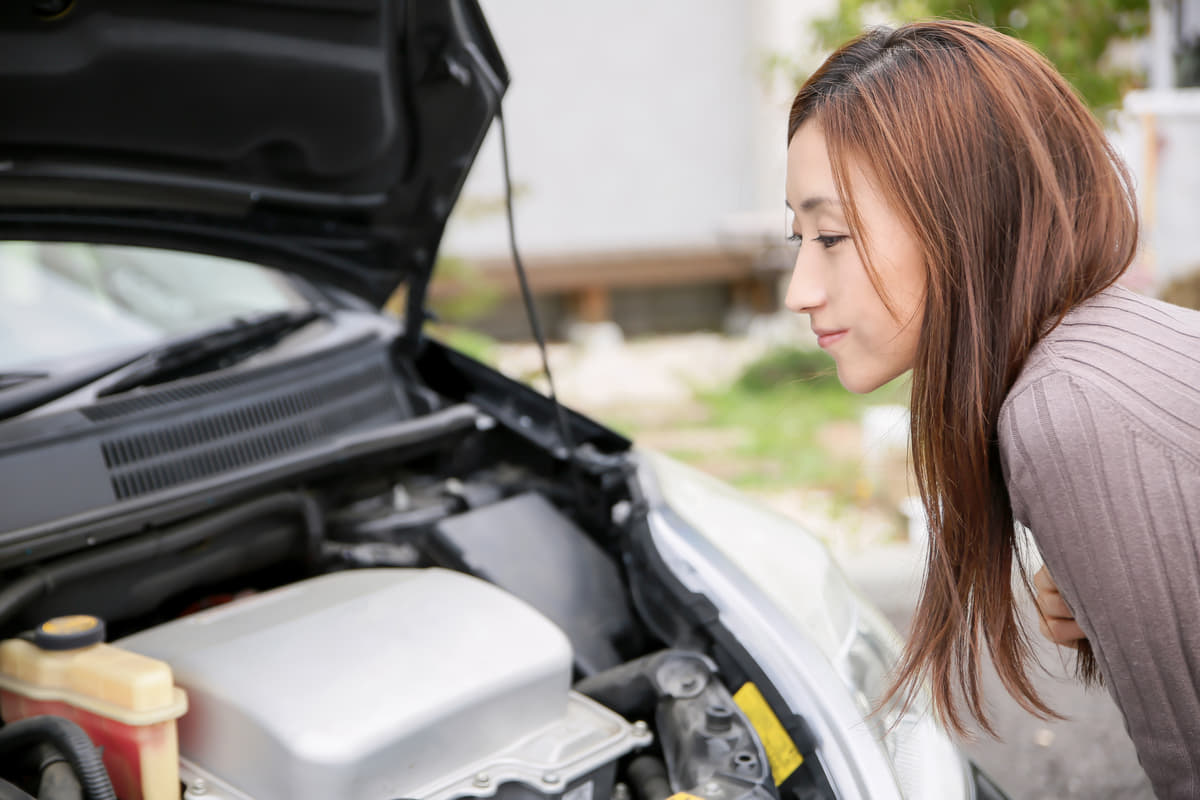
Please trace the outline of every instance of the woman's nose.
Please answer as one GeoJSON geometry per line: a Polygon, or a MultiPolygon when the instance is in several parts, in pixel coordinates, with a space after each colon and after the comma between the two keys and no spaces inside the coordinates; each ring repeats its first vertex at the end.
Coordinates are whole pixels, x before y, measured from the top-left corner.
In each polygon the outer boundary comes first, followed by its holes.
{"type": "Polygon", "coordinates": [[[806,264],[805,252],[801,249],[796,258],[785,299],[785,306],[794,313],[807,313],[825,303],[825,290],[814,264],[806,264]]]}

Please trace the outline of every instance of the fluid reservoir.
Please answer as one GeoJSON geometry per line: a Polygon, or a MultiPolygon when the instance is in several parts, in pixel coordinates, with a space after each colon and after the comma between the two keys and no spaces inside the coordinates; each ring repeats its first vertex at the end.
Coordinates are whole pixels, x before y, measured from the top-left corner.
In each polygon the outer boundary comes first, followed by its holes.
{"type": "Polygon", "coordinates": [[[7,722],[44,714],[60,716],[75,721],[101,750],[117,795],[124,800],[178,800],[180,792],[178,769],[179,756],[175,721],[188,709],[185,691],[175,686],[170,667],[164,662],[104,643],[104,623],[95,617],[80,615],[53,619],[39,626],[32,637],[0,641],[0,716],[7,722]]]}

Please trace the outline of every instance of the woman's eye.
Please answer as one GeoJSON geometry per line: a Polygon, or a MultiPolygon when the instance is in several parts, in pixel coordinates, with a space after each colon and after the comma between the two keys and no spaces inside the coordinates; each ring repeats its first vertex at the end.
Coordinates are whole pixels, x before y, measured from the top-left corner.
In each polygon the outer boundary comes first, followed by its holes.
{"type": "MultiPolygon", "coordinates": [[[[818,242],[826,249],[831,248],[849,237],[845,235],[819,235],[813,239],[818,242]]],[[[787,241],[798,245],[803,242],[803,235],[794,233],[787,237],[787,241]]]]}

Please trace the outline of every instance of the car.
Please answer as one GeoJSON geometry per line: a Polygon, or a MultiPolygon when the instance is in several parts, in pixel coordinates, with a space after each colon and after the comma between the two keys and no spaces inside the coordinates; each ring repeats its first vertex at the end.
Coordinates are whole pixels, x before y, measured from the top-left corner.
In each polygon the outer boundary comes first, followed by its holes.
{"type": "Polygon", "coordinates": [[[709,477],[652,451],[428,336],[425,300],[444,226],[487,129],[499,116],[509,77],[480,9],[472,0],[249,0],[240,3],[99,1],[8,4],[0,21],[0,487],[0,796],[234,800],[620,798],[1004,798],[922,705],[876,709],[901,640],[807,531],[709,477]],[[405,293],[403,319],[380,310],[397,289],[405,293]]]}

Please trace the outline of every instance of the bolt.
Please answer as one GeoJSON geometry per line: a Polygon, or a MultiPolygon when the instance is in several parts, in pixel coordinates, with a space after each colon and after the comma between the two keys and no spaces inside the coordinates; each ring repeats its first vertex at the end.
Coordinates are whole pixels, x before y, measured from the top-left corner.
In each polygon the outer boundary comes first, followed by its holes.
{"type": "Polygon", "coordinates": [[[473,782],[476,787],[483,788],[488,786],[490,782],[490,776],[485,772],[478,772],[474,777],[473,782]]]}
{"type": "Polygon", "coordinates": [[[757,759],[752,753],[746,752],[741,752],[736,755],[734,760],[735,764],[735,769],[751,770],[757,767],[757,759]]]}
{"type": "Polygon", "coordinates": [[[610,796],[611,800],[631,800],[631,793],[629,787],[623,783],[616,783],[613,788],[610,796]]]}
{"type": "Polygon", "coordinates": [[[704,790],[707,795],[721,795],[721,785],[714,781],[709,781],[704,786],[704,790]]]}
{"type": "Polygon", "coordinates": [[[729,731],[733,725],[733,711],[727,706],[713,703],[707,706],[705,713],[706,726],[710,731],[719,733],[729,731]]]}
{"type": "Polygon", "coordinates": [[[543,775],[543,782],[550,785],[557,785],[561,780],[560,776],[556,773],[552,772],[548,772],[543,775]]]}
{"type": "Polygon", "coordinates": [[[649,733],[649,726],[645,721],[639,720],[634,722],[632,727],[633,733],[636,737],[643,737],[649,733]]]}
{"type": "Polygon", "coordinates": [[[190,789],[191,794],[196,795],[205,795],[208,791],[208,787],[206,781],[201,778],[196,778],[192,783],[190,789]]]}

